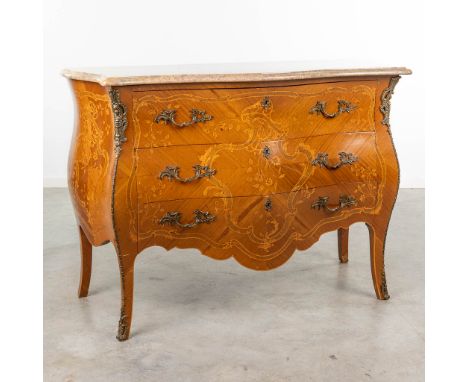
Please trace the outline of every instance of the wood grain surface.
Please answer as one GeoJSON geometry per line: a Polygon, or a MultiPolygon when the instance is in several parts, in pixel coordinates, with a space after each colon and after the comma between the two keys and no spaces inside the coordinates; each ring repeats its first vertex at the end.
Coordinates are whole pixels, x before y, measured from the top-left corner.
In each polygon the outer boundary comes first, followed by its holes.
{"type": "Polygon", "coordinates": [[[376,202],[376,184],[351,183],[265,196],[254,196],[230,198],[219,198],[185,199],[150,203],[144,206],[139,213],[139,250],[156,244],[168,249],[176,247],[183,248],[196,248],[206,255],[218,259],[225,259],[232,256],[244,266],[257,270],[267,270],[280,266],[291,256],[296,249],[305,249],[318,239],[317,233],[322,227],[345,220],[353,214],[372,213],[376,202]],[[193,228],[186,229],[167,225],[161,225],[159,221],[167,212],[176,211],[181,213],[183,223],[193,221],[193,213],[196,209],[210,213],[216,217],[215,221],[201,224],[193,228]],[[356,206],[344,208],[340,211],[335,212],[313,209],[312,204],[321,196],[329,197],[330,207],[338,206],[340,195],[348,195],[355,198],[357,202],[356,206]],[[271,209],[267,210],[265,206],[267,199],[271,199],[271,209]]]}
{"type": "Polygon", "coordinates": [[[378,162],[375,141],[375,134],[369,132],[325,135],[278,141],[257,142],[244,144],[230,144],[175,146],[136,150],[137,162],[137,177],[139,204],[153,201],[207,197],[224,197],[258,195],[266,195],[335,184],[339,182],[376,182],[381,179],[381,169],[378,162]],[[216,174],[186,183],[165,177],[160,180],[160,175],[169,166],[176,166],[180,168],[180,178],[191,178],[194,174],[193,165],[208,166],[216,174]],[[343,165],[336,169],[330,169],[313,163],[320,153],[327,153],[331,167],[340,163],[339,152],[352,153],[356,158],[355,162],[343,165]],[[269,156],[265,156],[263,152],[268,147],[269,156]]]}
{"type": "Polygon", "coordinates": [[[114,127],[110,101],[106,90],[97,84],[72,80],[72,87],[75,96],[76,110],[75,126],[69,155],[68,172],[68,186],[77,219],[82,230],[91,243],[96,246],[106,243],[114,239],[114,232],[112,224],[111,208],[112,188],[112,171],[115,161],[115,156],[113,147],[114,127]]]}
{"type": "Polygon", "coordinates": [[[355,81],[351,82],[316,84],[262,88],[174,90],[148,91],[138,91],[133,94],[133,122],[136,134],[135,146],[140,148],[179,145],[188,145],[214,143],[248,143],[267,140],[278,140],[344,132],[367,131],[374,131],[375,81],[355,81]],[[203,110],[213,118],[209,121],[199,123],[183,128],[176,127],[162,121],[156,124],[155,119],[163,110],[175,110],[177,123],[191,121],[191,109],[203,110]],[[330,119],[309,111],[319,102],[326,102],[325,112],[332,114],[338,110],[338,100],[348,101],[357,108],[351,111],[343,113],[335,118],[330,119]],[[262,105],[262,101],[266,96],[270,100],[270,106],[265,109],[262,105]]]}

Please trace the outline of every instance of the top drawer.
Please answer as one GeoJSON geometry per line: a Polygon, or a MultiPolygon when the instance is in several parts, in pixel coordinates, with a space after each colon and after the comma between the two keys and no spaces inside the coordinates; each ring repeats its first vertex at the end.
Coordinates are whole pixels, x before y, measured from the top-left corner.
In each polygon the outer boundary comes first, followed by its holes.
{"type": "Polygon", "coordinates": [[[359,81],[263,88],[137,91],[133,95],[133,114],[132,118],[136,133],[135,146],[140,148],[179,145],[217,143],[246,143],[265,140],[277,140],[343,132],[374,131],[375,81],[359,81]]]}

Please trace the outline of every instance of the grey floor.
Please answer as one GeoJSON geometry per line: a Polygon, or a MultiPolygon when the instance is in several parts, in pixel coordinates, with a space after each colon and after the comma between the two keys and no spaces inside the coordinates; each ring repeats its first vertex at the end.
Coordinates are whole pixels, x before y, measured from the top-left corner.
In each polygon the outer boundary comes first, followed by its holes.
{"type": "Polygon", "coordinates": [[[81,300],[76,297],[79,273],[79,249],[77,232],[67,191],[63,189],[44,189],[44,375],[46,381],[237,381],[413,381],[424,381],[424,190],[401,190],[388,234],[386,253],[387,281],[391,299],[379,302],[374,295],[370,272],[367,228],[362,223],[352,226],[350,232],[350,263],[341,265],[337,260],[336,234],[332,233],[323,236],[313,248],[295,254],[283,267],[267,272],[256,272],[243,268],[233,260],[215,261],[190,250],[175,250],[168,252],[160,248],[150,248],[141,253],[136,261],[134,311],[131,340],[121,343],[115,339],[120,306],[120,292],[117,260],[111,244],[94,249],[93,270],[89,296],[81,300]]]}

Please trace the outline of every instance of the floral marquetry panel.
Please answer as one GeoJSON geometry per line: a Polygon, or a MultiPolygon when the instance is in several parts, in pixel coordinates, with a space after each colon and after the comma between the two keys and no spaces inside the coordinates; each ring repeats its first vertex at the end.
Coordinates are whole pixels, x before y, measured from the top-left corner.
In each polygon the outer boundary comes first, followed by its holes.
{"type": "Polygon", "coordinates": [[[234,198],[211,198],[178,200],[149,203],[142,205],[139,214],[139,246],[141,250],[156,243],[168,249],[175,247],[184,248],[191,247],[199,249],[203,254],[219,259],[223,259],[233,256],[243,265],[252,269],[265,270],[279,266],[291,256],[295,249],[305,249],[317,239],[317,234],[326,227],[341,220],[345,220],[353,215],[372,212],[376,203],[375,184],[367,184],[351,183],[265,196],[254,196],[234,198]],[[169,224],[161,224],[160,220],[169,212],[176,211],[181,214],[181,223],[193,222],[195,209],[208,212],[216,219],[207,223],[202,223],[189,229],[169,224]],[[342,207],[339,211],[331,212],[323,208],[314,208],[313,204],[321,197],[329,197],[329,209],[339,207],[341,195],[348,195],[355,199],[355,205],[342,207]],[[270,201],[270,207],[266,208],[266,201],[270,201]]]}
{"type": "Polygon", "coordinates": [[[111,104],[107,91],[97,84],[86,82],[73,81],[72,86],[74,90],[77,109],[74,135],[70,152],[68,169],[69,173],[68,181],[71,198],[83,229],[94,245],[99,245],[112,239],[114,235],[111,221],[112,172],[114,161],[112,114],[111,104]]]}
{"type": "Polygon", "coordinates": [[[277,140],[341,132],[374,131],[375,82],[369,81],[356,82],[335,84],[320,84],[272,88],[191,90],[174,90],[143,92],[136,92],[133,97],[133,121],[139,137],[135,143],[139,148],[177,145],[216,143],[248,143],[265,140],[277,140]],[[174,121],[178,124],[191,123],[193,116],[193,110],[205,112],[205,118],[184,127],[175,128],[174,121]],[[346,101],[351,106],[347,109],[342,107],[339,101],[346,101]],[[321,105],[328,114],[323,114],[317,110],[317,104],[321,105]],[[171,111],[173,118],[163,118],[166,111],[171,111]],[[262,102],[268,97],[268,108],[262,102]],[[338,114],[333,118],[328,118],[327,115],[338,114]]]}
{"type": "Polygon", "coordinates": [[[378,160],[374,133],[335,134],[285,140],[257,142],[243,145],[230,144],[175,146],[136,150],[136,155],[138,159],[137,170],[139,200],[143,203],[160,200],[170,200],[176,198],[225,197],[274,194],[334,184],[338,182],[376,182],[381,179],[382,171],[378,160]],[[170,176],[163,176],[167,167],[177,167],[182,179],[188,179],[193,175],[197,164],[206,167],[211,173],[206,176],[184,182],[170,176]],[[345,161],[342,154],[352,155],[352,160],[345,161]],[[327,161],[319,161],[325,154],[327,161]],[[268,155],[264,154],[264,148],[268,148],[268,155]]]}

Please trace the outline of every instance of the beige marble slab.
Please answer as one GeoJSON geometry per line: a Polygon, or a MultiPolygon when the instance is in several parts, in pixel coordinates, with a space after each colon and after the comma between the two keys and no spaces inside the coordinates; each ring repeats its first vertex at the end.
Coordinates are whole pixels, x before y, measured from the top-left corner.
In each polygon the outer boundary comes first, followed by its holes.
{"type": "Polygon", "coordinates": [[[104,86],[118,86],[148,84],[187,83],[214,82],[246,82],[265,81],[298,80],[320,78],[376,76],[391,76],[411,74],[411,70],[404,67],[367,67],[361,63],[353,64],[338,62],[316,61],[318,62],[281,62],[259,63],[236,63],[181,65],[149,66],[88,68],[74,69],[66,69],[61,73],[66,77],[72,79],[96,82],[104,86]]]}

